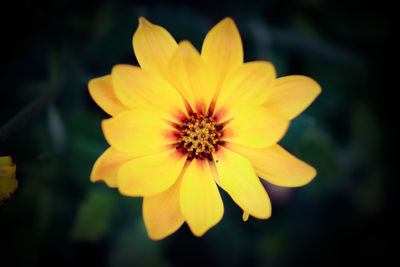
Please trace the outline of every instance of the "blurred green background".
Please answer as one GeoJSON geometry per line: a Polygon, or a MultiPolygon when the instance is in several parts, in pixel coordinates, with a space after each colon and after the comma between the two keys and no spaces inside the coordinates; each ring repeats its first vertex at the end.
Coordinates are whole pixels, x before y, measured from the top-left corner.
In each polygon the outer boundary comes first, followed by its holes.
{"type": "Polygon", "coordinates": [[[390,61],[395,52],[391,50],[389,38],[393,30],[389,1],[346,1],[322,0],[220,1],[190,3],[186,1],[27,1],[22,0],[2,6],[2,52],[0,102],[0,127],[29,105],[28,111],[5,139],[0,140],[0,155],[11,155],[17,166],[17,175],[20,185],[13,198],[0,208],[0,266],[9,266],[126,266],[332,266],[376,264],[380,266],[392,259],[395,248],[390,242],[394,237],[395,222],[389,218],[397,203],[395,177],[390,167],[393,157],[395,135],[387,113],[395,108],[388,78],[391,74],[390,61]],[[322,85],[322,94],[303,114],[295,119],[281,144],[294,154],[317,168],[318,176],[306,187],[290,189],[265,184],[273,204],[273,215],[268,221],[250,218],[245,224],[241,219],[242,212],[224,192],[225,215],[221,222],[201,238],[194,237],[186,225],[165,240],[154,242],[148,239],[142,219],[140,198],[126,198],[101,183],[90,183],[89,176],[92,164],[107,147],[99,123],[108,116],[90,99],[87,88],[88,80],[109,73],[113,65],[120,63],[137,64],[130,42],[140,15],[155,23],[164,26],[178,41],[188,39],[199,49],[208,30],[225,16],[231,16],[237,24],[243,40],[246,60],[269,60],[275,65],[279,76],[301,74],[312,77],[322,85]]]}

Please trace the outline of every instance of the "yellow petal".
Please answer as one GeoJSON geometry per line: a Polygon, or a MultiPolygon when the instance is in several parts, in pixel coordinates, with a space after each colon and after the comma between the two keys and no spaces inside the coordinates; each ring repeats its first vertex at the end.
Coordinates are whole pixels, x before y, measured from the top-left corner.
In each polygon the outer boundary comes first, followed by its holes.
{"type": "Polygon", "coordinates": [[[0,205],[4,204],[7,200],[11,198],[12,195],[18,187],[18,182],[15,178],[13,179],[5,179],[1,177],[0,178],[0,205]]]}
{"type": "Polygon", "coordinates": [[[203,235],[208,230],[219,222],[222,218],[224,209],[222,200],[217,186],[212,177],[208,164],[203,161],[194,160],[187,169],[182,181],[180,192],[180,204],[183,215],[191,230],[194,235],[199,236],[203,235]]]}
{"type": "Polygon", "coordinates": [[[170,188],[159,194],[152,196],[143,197],[143,217],[147,232],[150,238],[154,240],[160,240],[173,233],[185,222],[180,207],[180,186],[185,167],[177,181],[170,188]]]}
{"type": "Polygon", "coordinates": [[[283,137],[287,130],[289,125],[289,121],[270,112],[264,108],[261,107],[252,109],[248,111],[244,110],[234,118],[225,128],[222,136],[223,140],[235,143],[252,147],[265,147],[276,143],[283,137]]]}
{"type": "Polygon", "coordinates": [[[114,188],[118,186],[117,181],[117,174],[119,169],[121,165],[134,158],[135,155],[128,153],[124,153],[117,150],[111,147],[110,147],[99,157],[95,163],[91,172],[90,179],[92,182],[103,181],[110,187],[114,188]]]}
{"type": "Polygon", "coordinates": [[[228,143],[226,145],[228,149],[240,154],[250,160],[258,176],[263,179],[275,185],[287,187],[297,187],[302,186],[310,182],[316,175],[316,170],[311,166],[299,159],[295,157],[280,146],[276,144],[265,148],[252,148],[228,143]]]}
{"type": "Polygon", "coordinates": [[[295,75],[278,78],[276,81],[274,88],[270,96],[264,104],[265,107],[276,113],[289,119],[293,119],[297,116],[308,107],[321,92],[321,88],[317,82],[310,78],[305,76],[295,75]]]}
{"type": "Polygon", "coordinates": [[[245,223],[247,221],[249,217],[249,213],[247,211],[243,211],[242,219],[245,223]]]}
{"type": "Polygon", "coordinates": [[[11,166],[13,165],[11,156],[0,156],[0,166],[11,166]]]}
{"type": "Polygon", "coordinates": [[[230,113],[238,113],[243,110],[247,110],[251,107],[258,106],[265,102],[272,90],[274,81],[276,77],[276,73],[273,65],[269,62],[257,61],[245,63],[241,66],[228,77],[223,86],[217,100],[216,111],[220,108],[228,109],[230,113]]]}
{"type": "Polygon", "coordinates": [[[102,127],[104,135],[108,143],[113,147],[122,152],[130,153],[140,155],[160,151],[165,151],[165,147],[176,142],[176,138],[173,134],[172,128],[158,113],[144,110],[130,110],[119,114],[113,118],[107,119],[102,121],[102,127]]]}
{"type": "Polygon", "coordinates": [[[209,66],[212,72],[216,74],[218,84],[222,84],[227,74],[239,67],[243,62],[243,50],[241,38],[238,30],[233,20],[229,17],[224,19],[212,28],[205,37],[202,47],[201,56],[209,66]]]}
{"type": "Polygon", "coordinates": [[[10,166],[0,166],[0,178],[5,179],[15,179],[16,175],[16,166],[14,165],[10,166]]]}
{"type": "Polygon", "coordinates": [[[16,166],[12,161],[12,160],[10,156],[3,156],[5,157],[0,157],[0,205],[4,204],[4,202],[10,198],[14,192],[18,187],[18,182],[16,178],[16,166]]]}
{"type": "Polygon", "coordinates": [[[271,204],[268,195],[256,174],[249,160],[235,153],[223,148],[221,148],[214,156],[215,162],[219,176],[220,186],[230,195],[237,205],[248,213],[257,218],[264,219],[269,218],[271,214],[271,204]]]}
{"type": "Polygon", "coordinates": [[[112,83],[111,75],[108,75],[101,77],[90,80],[88,86],[90,95],[96,103],[99,106],[107,113],[112,116],[113,116],[127,109],[116,97],[112,83]]]}
{"type": "Polygon", "coordinates": [[[176,89],[164,79],[157,75],[145,71],[136,66],[124,65],[117,65],[112,70],[112,77],[113,83],[117,97],[126,106],[132,109],[150,109],[165,113],[165,116],[169,119],[177,119],[185,109],[184,102],[176,89]]]}
{"type": "Polygon", "coordinates": [[[161,193],[173,185],[178,178],[182,170],[186,160],[186,156],[181,155],[177,150],[173,149],[167,151],[131,160],[120,167],[118,174],[118,187],[121,194],[132,196],[149,196],[161,193]]]}
{"type": "Polygon", "coordinates": [[[180,45],[171,58],[169,65],[170,80],[182,95],[190,104],[192,108],[198,111],[206,112],[206,108],[210,103],[215,91],[216,83],[215,75],[211,72],[195,48],[188,41],[184,41],[178,44],[180,45]]]}
{"type": "Polygon", "coordinates": [[[133,37],[133,46],[136,57],[140,65],[143,69],[166,77],[167,71],[168,61],[177,47],[177,44],[173,37],[162,27],[151,23],[144,18],[140,16],[138,27],[133,37]]]}

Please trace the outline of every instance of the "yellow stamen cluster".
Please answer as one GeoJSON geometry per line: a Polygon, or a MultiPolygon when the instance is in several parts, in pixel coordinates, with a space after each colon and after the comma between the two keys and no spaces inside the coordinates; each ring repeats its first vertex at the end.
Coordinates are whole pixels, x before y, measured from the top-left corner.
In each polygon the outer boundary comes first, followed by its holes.
{"type": "Polygon", "coordinates": [[[220,138],[222,135],[221,131],[222,127],[220,127],[212,117],[206,116],[196,113],[191,116],[185,119],[182,124],[179,128],[179,137],[180,139],[178,144],[177,149],[184,153],[188,153],[188,159],[204,159],[206,158],[210,160],[212,159],[212,153],[216,151],[220,142],[220,138]]]}

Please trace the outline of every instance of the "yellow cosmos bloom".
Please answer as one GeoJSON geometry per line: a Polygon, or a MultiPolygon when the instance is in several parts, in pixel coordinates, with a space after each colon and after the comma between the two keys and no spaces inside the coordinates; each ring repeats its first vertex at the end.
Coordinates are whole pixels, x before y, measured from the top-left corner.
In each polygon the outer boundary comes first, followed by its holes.
{"type": "Polygon", "coordinates": [[[16,178],[16,166],[12,161],[11,157],[9,156],[0,156],[0,205],[4,204],[12,195],[14,192],[18,187],[18,182],[16,178]]]}
{"type": "Polygon", "coordinates": [[[278,78],[272,63],[261,61],[244,63],[241,37],[235,24],[231,18],[226,18],[213,27],[206,36],[202,46],[201,54],[187,41],[177,42],[163,27],[152,24],[141,16],[138,28],[133,37],[133,48],[140,66],[120,65],[113,67],[111,74],[89,81],[89,90],[94,101],[113,118],[102,121],[102,129],[110,146],[95,163],[91,175],[91,181],[103,181],[111,187],[117,187],[122,194],[128,196],[143,197],[143,217],[148,234],[153,240],[161,239],[173,233],[186,221],[195,236],[202,235],[221,220],[224,210],[219,187],[226,191],[244,212],[243,219],[247,221],[248,215],[265,220],[271,216],[270,200],[259,178],[279,186],[296,187],[309,183],[316,175],[315,169],[290,154],[277,144],[287,131],[290,121],[310,105],[321,91],[320,86],[313,80],[304,76],[289,76],[278,78]]]}

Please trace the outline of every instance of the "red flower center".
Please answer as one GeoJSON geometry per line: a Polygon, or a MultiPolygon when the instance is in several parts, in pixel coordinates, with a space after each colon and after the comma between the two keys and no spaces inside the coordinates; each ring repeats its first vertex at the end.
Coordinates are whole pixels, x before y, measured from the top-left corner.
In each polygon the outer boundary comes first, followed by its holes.
{"type": "Polygon", "coordinates": [[[176,148],[183,153],[188,154],[188,159],[191,160],[195,158],[198,159],[207,159],[212,160],[212,153],[218,150],[218,146],[223,144],[223,141],[221,141],[223,125],[217,123],[213,117],[209,115],[204,115],[200,113],[194,113],[192,116],[186,117],[178,127],[176,135],[179,140],[176,148]]]}

